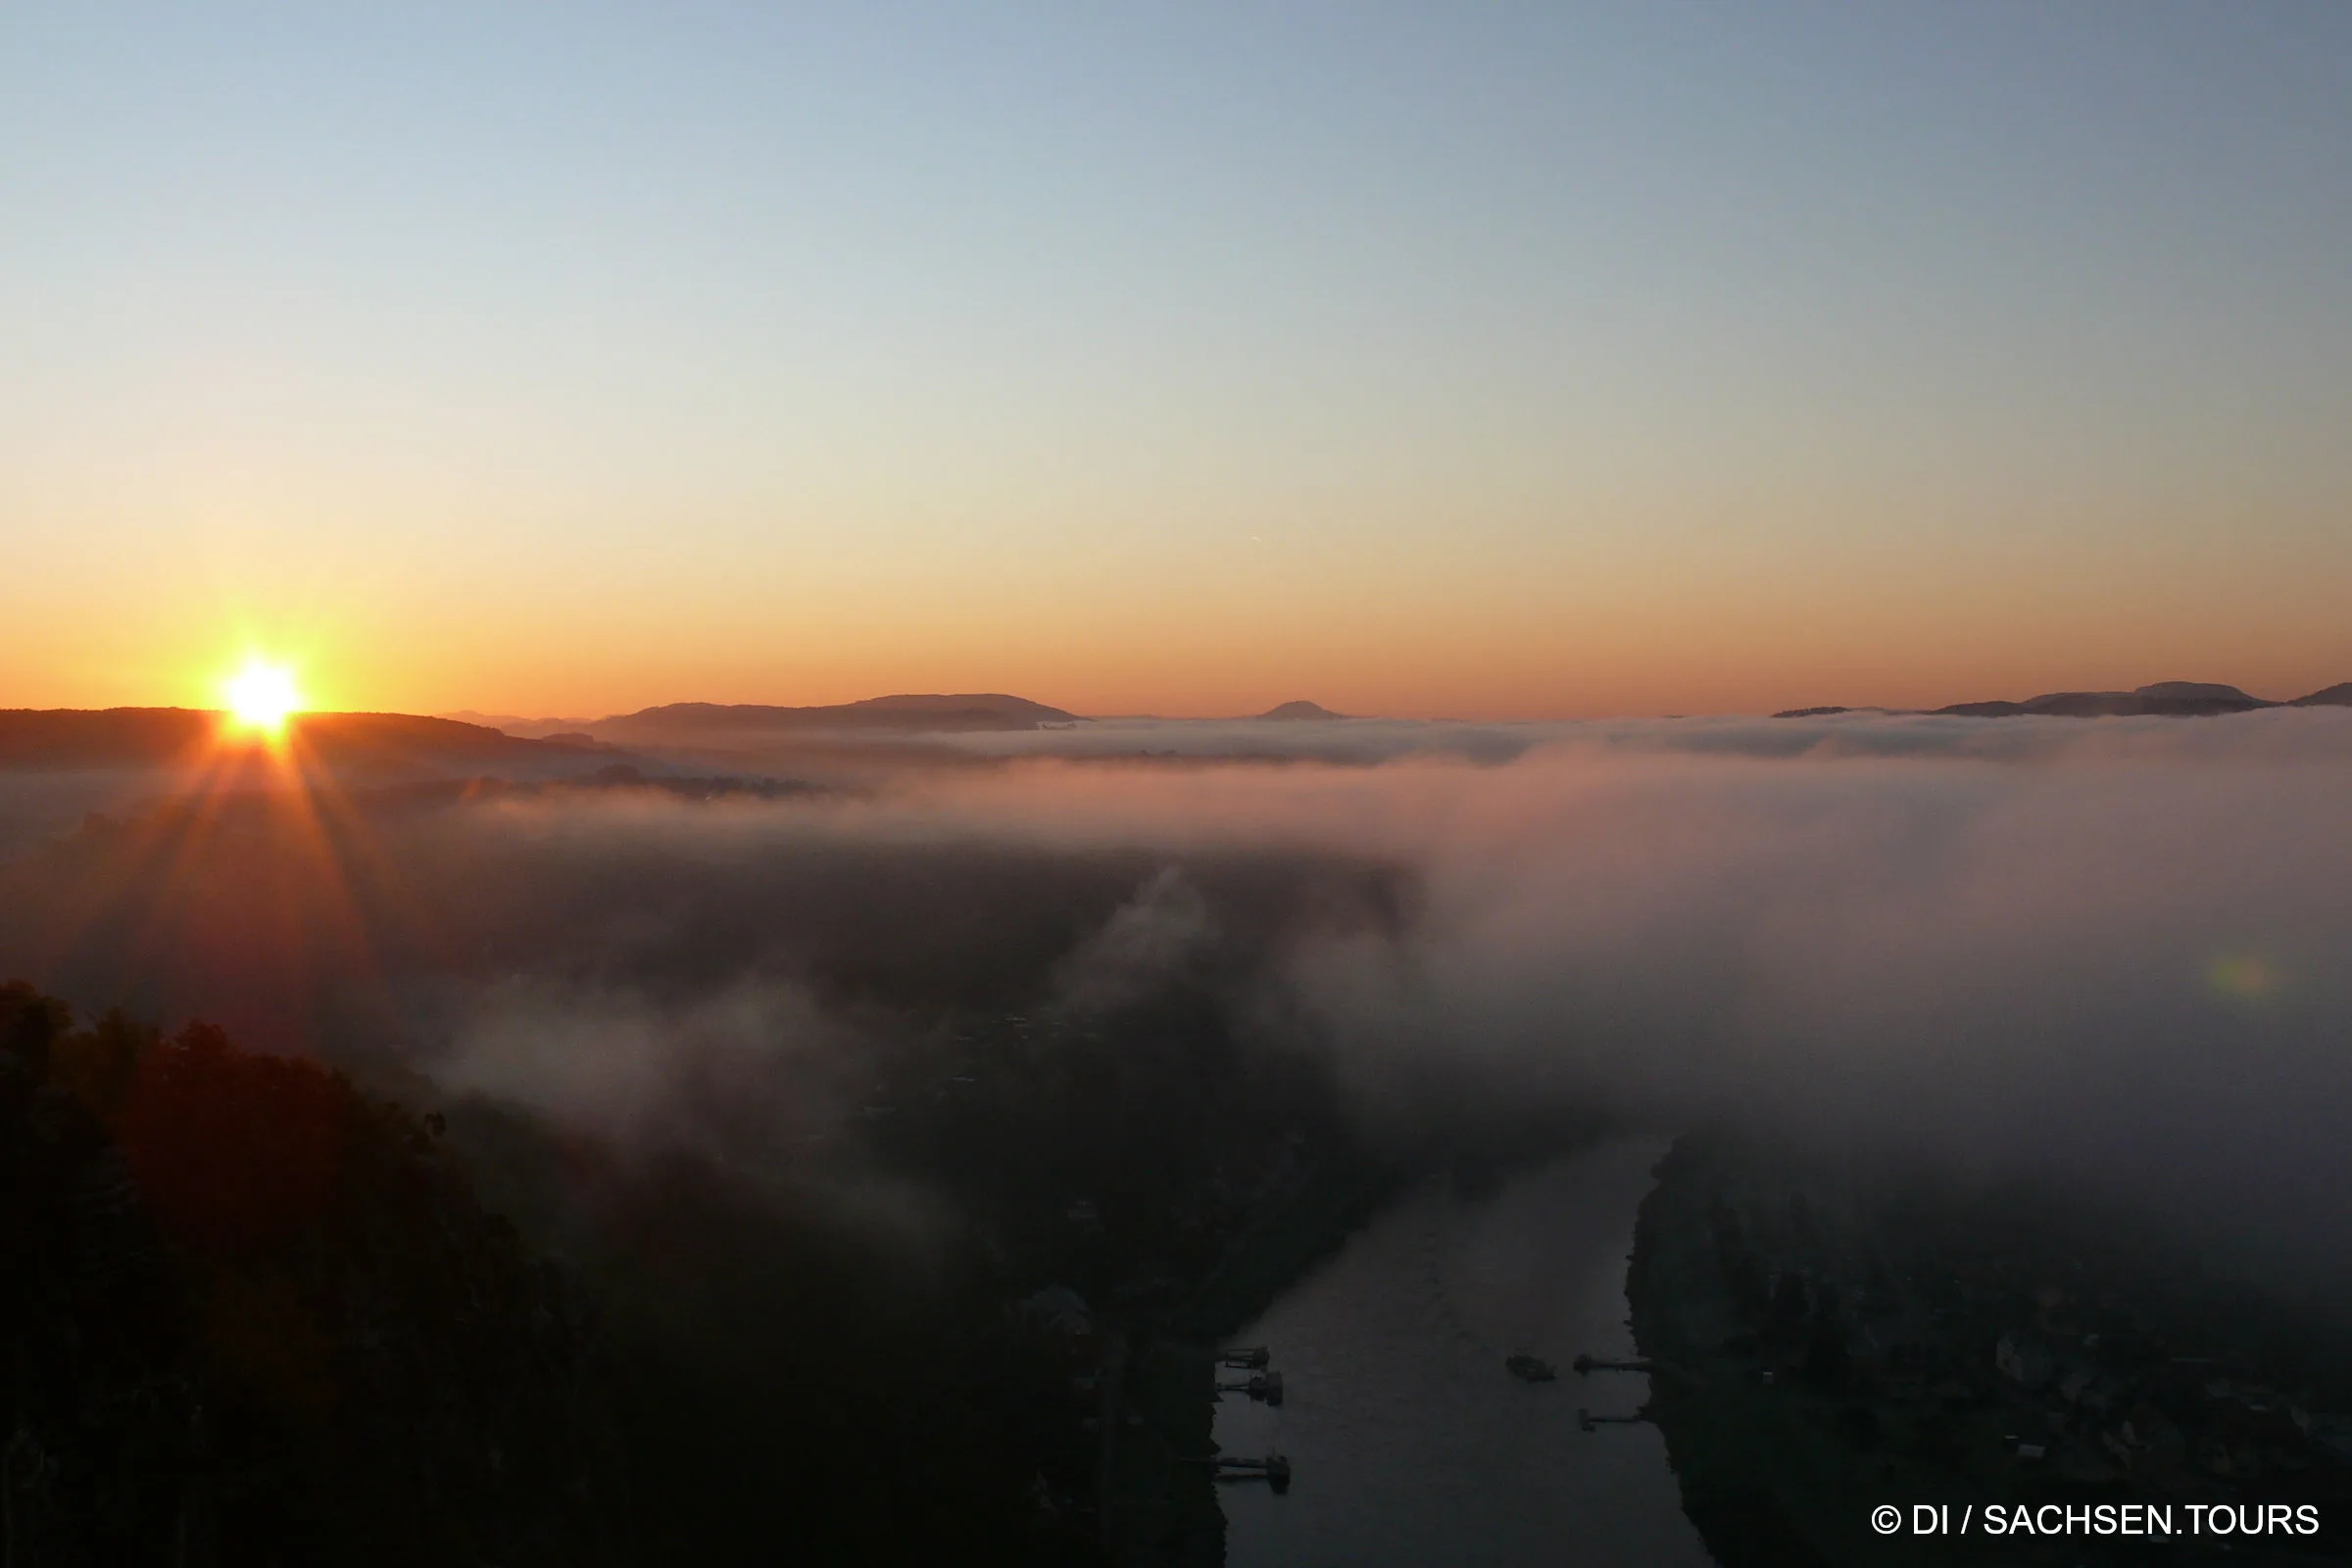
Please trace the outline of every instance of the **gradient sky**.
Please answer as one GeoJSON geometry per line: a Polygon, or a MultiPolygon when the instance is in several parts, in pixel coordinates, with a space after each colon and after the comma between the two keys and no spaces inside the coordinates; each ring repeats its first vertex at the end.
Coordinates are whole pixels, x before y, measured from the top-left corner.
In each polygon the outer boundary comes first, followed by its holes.
{"type": "Polygon", "coordinates": [[[2342,0],[1453,6],[401,6],[49,4],[0,8],[0,705],[202,704],[247,644],[295,657],[322,705],[593,714],[677,699],[824,703],[896,690],[1008,690],[1088,711],[1235,712],[1304,695],[1352,711],[1536,716],[1918,703],[2201,677],[2284,697],[2352,675],[2352,24],[2342,0]]]}

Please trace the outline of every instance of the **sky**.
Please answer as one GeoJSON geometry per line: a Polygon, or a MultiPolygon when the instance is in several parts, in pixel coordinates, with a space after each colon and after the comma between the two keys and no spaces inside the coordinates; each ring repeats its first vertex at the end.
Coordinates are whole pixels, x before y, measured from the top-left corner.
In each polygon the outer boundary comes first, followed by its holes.
{"type": "Polygon", "coordinates": [[[1479,718],[1752,711],[1812,703],[1914,705],[2192,677],[2287,698],[2352,674],[2352,9],[2335,1],[1987,3],[1963,5],[280,6],[14,4],[0,22],[0,705],[204,704],[249,649],[291,660],[318,707],[595,714],[679,700],[819,703],[904,690],[1004,690],[1086,712],[1233,713],[1303,696],[1348,711],[1479,718]]]}

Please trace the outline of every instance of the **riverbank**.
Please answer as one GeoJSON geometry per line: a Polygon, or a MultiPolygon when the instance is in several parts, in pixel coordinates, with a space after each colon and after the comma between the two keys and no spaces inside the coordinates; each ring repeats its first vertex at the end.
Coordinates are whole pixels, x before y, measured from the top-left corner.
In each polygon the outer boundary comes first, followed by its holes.
{"type": "Polygon", "coordinates": [[[1708,1179],[1702,1158],[1685,1138],[1658,1163],[1656,1184],[1640,1208],[1627,1289],[1636,1347],[1653,1365],[1648,1412],[1662,1434],[1683,1492],[1685,1510],[1721,1568],[1825,1568],[1837,1544],[1820,1540],[1835,1512],[1836,1479],[1825,1475],[1804,1434],[1793,1431],[1784,1392],[1760,1386],[1753,1370],[1719,1348],[1744,1333],[1743,1317],[1720,1279],[1708,1228],[1708,1179]]]}
{"type": "Polygon", "coordinates": [[[1224,1524],[1211,1464],[1218,1347],[1264,1312],[1279,1294],[1324,1259],[1403,1189],[1415,1169],[1401,1161],[1361,1154],[1327,1159],[1306,1170],[1230,1242],[1218,1263],[1185,1298],[1155,1318],[1136,1325],[1123,1336],[1114,1387],[1105,1399],[1102,1508],[1103,1540],[1113,1561],[1125,1568],[1214,1568],[1224,1560],[1224,1524]]]}
{"type": "MultiPolygon", "coordinates": [[[[1116,1377],[1104,1396],[1100,1499],[1102,1540],[1113,1561],[1125,1568],[1215,1568],[1225,1560],[1225,1521],[1213,1469],[1218,1349],[1264,1317],[1274,1303],[1420,1184],[1442,1179],[1456,1193],[1491,1198],[1521,1173],[1603,1143],[1608,1129],[1597,1117],[1544,1113],[1509,1125],[1481,1127],[1477,1135],[1380,1151],[1342,1145],[1301,1165],[1227,1242],[1216,1262],[1193,1289],[1157,1314],[1136,1319],[1121,1335],[1116,1377]]],[[[1608,1256],[1623,1256],[1622,1231],[1608,1256]]],[[[1274,1345],[1278,1367],[1287,1347],[1274,1345]]]]}
{"type": "Polygon", "coordinates": [[[1222,1487],[1227,1568],[1294,1568],[1301,1563],[1398,1568],[1456,1562],[1490,1568],[1710,1568],[1653,1427],[1619,1423],[1644,1402],[1646,1379],[1633,1372],[1579,1379],[1567,1370],[1580,1350],[1613,1361],[1633,1358],[1623,1285],[1635,1220],[1663,1143],[1635,1135],[1610,1138],[1498,1171],[1459,1167],[1416,1182],[1243,1328],[1243,1339],[1269,1347],[1289,1385],[1282,1409],[1228,1396],[1216,1408],[1214,1437],[1231,1453],[1286,1452],[1297,1468],[1287,1495],[1247,1484],[1222,1487]],[[1512,1374],[1507,1358],[1524,1351],[1563,1368],[1559,1381],[1532,1383],[1512,1374]],[[1581,1405],[1612,1423],[1588,1429],[1577,1417],[1581,1405]]]}
{"type": "Polygon", "coordinates": [[[2337,1561],[2331,1540],[2197,1540],[2186,1520],[2190,1504],[2332,1502],[2343,1492],[2342,1467],[2291,1420],[2284,1364],[2268,1366],[2204,1338],[2250,1320],[2251,1309],[2184,1320],[2144,1269],[2163,1257],[2103,1256],[2044,1201],[1957,1192],[1886,1170],[1803,1161],[1790,1152],[1687,1137],[1664,1159],[1638,1220],[1628,1294],[1637,1345],[1656,1364],[1650,1408],[1681,1483],[1686,1509],[1722,1568],[1901,1563],[2117,1563],[2145,1560],[2151,1543],[2090,1537],[1879,1535],[1869,1524],[1874,1508],[1946,1504],[1953,1519],[2053,1505],[2173,1507],[2184,1533],[2155,1546],[2173,1563],[2337,1561]]]}
{"type": "MultiPolygon", "coordinates": [[[[2106,1560],[2094,1543],[1876,1534],[1868,1521],[1878,1505],[1946,1504],[1956,1518],[1966,1506],[2020,1499],[2023,1478],[1957,1469],[1916,1445],[1898,1442],[1889,1418],[1850,1379],[1826,1378],[1799,1340],[1781,1336],[1736,1294],[1718,1229],[1725,1216],[1766,1191],[1788,1207],[1789,1175],[1751,1152],[1740,1156],[1701,1138],[1685,1137],[1667,1153],[1638,1221],[1628,1289],[1637,1345],[1654,1362],[1650,1414],[1664,1436],[1690,1516],[1721,1568],[1843,1568],[1846,1564],[2045,1563],[2106,1560]]],[[[1828,1226],[1833,1194],[1814,1192],[1811,1221],[1828,1226]]]]}

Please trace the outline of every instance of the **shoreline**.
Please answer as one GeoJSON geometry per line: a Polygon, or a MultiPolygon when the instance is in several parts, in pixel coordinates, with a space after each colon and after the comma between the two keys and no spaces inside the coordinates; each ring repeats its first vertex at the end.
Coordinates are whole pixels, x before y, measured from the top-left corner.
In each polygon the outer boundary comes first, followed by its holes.
{"type": "MultiPolygon", "coordinates": [[[[2333,1502],[2343,1494],[2342,1470],[2281,1416],[2267,1448],[2242,1439],[2229,1465],[2180,1462],[2222,1451],[2180,1439],[2171,1459],[2154,1446],[2175,1419],[2206,1441],[2235,1418],[2234,1387],[2278,1370],[2244,1366],[2219,1378],[2206,1354],[2178,1355],[2190,1330],[2123,1323],[2110,1346],[2054,1316],[2080,1297],[2088,1311],[2119,1286],[2086,1268],[2079,1246],[2043,1254],[2013,1239],[1968,1251],[1931,1230],[1925,1243],[1898,1229],[1863,1175],[1805,1166],[1785,1152],[1686,1136],[1665,1156],[1638,1217],[1627,1293],[1638,1349],[1653,1363],[1650,1409],[1683,1491],[1684,1508],[1721,1568],[1810,1568],[1878,1562],[2090,1564],[2140,1561],[2148,1543],[2022,1531],[1880,1536],[1870,1524],[1874,1508],[1945,1504],[1952,1517],[2043,1505],[2333,1502]],[[2049,1374],[2032,1380],[2003,1360],[2014,1336],[2035,1345],[2034,1333],[2101,1359],[2061,1389],[2049,1374]],[[2121,1414],[2144,1424],[2151,1441],[2097,1469],[2093,1434],[2121,1414]],[[1953,1305],[1921,1308],[1913,1278],[1953,1305]]],[[[2170,1562],[2281,1563],[2337,1560],[2334,1541],[2201,1538],[2192,1529],[2156,1546],[2170,1562]]],[[[2132,1314],[2159,1310],[2135,1283],[2126,1303],[2132,1314]]]]}
{"type": "Polygon", "coordinates": [[[1277,1297],[1340,1249],[1408,1185],[1418,1166],[1369,1156],[1328,1162],[1310,1171],[1232,1240],[1218,1263],[1180,1304],[1122,1335],[1103,1407],[1101,1516],[1104,1545],[1119,1568],[1215,1568],[1223,1562],[1225,1523],[1210,1466],[1196,1461],[1212,1454],[1218,1347],[1266,1311],[1277,1297]]]}
{"type": "Polygon", "coordinates": [[[1608,1134],[1596,1119],[1579,1117],[1524,1127],[1495,1152],[1477,1155],[1427,1148],[1399,1154],[1357,1153],[1313,1165],[1230,1241],[1217,1263],[1182,1301],[1122,1335],[1119,1389],[1105,1397],[1101,1521],[1104,1545],[1119,1568],[1221,1568],[1226,1525],[1209,1466],[1182,1461],[1212,1455],[1218,1348],[1266,1313],[1278,1298],[1342,1250],[1350,1239],[1422,1181],[1445,1176],[1471,1190],[1497,1188],[1515,1171],[1590,1147],[1608,1134]]]}

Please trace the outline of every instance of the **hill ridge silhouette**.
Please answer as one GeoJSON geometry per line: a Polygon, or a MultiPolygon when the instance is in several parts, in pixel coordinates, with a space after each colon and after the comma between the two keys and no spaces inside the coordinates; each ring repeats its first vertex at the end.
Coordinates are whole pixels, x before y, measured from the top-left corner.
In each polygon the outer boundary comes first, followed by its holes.
{"type": "Polygon", "coordinates": [[[2023,701],[1995,700],[1966,702],[1921,710],[1836,706],[1807,707],[1777,711],[1773,717],[1807,717],[1862,711],[1925,711],[1936,715],[1980,717],[2035,716],[2092,717],[2111,716],[2210,716],[2286,707],[2352,706],[2352,681],[2342,682],[2297,698],[2280,701],[2256,697],[2226,683],[2169,680],[2147,684],[2129,691],[2064,691],[2045,693],[2023,701]]]}

